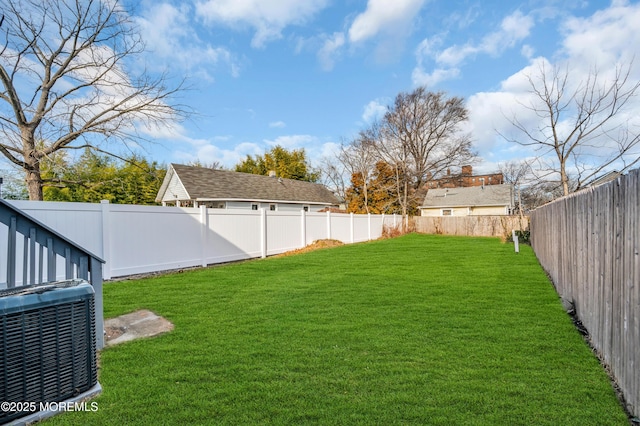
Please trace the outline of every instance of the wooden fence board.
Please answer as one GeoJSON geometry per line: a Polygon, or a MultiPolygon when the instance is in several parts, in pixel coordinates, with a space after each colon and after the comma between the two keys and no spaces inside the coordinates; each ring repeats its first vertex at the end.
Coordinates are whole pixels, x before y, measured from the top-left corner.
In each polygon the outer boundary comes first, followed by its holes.
{"type": "Polygon", "coordinates": [[[634,170],[612,182],[576,193],[555,201],[535,210],[531,215],[531,242],[538,259],[551,278],[559,294],[564,300],[573,302],[577,313],[589,333],[589,337],[604,363],[608,365],[625,397],[628,408],[633,415],[640,417],[640,170],[634,170]]]}
{"type": "Polygon", "coordinates": [[[467,236],[484,236],[493,237],[510,238],[512,230],[528,230],[529,224],[529,220],[528,216],[518,217],[520,216],[461,216],[439,217],[418,216],[412,218],[412,225],[416,232],[430,234],[458,235],[467,236]]]}

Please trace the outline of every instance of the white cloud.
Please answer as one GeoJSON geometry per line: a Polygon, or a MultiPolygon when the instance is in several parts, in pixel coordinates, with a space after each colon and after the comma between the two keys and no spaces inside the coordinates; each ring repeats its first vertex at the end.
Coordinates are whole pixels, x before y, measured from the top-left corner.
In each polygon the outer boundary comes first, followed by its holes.
{"type": "Polygon", "coordinates": [[[501,23],[500,29],[485,36],[478,44],[470,43],[460,46],[455,45],[450,47],[439,53],[436,57],[436,62],[441,65],[453,67],[457,66],[463,62],[468,56],[479,54],[488,54],[494,56],[498,55],[508,48],[512,47],[519,41],[525,39],[529,35],[534,23],[532,17],[523,15],[519,10],[510,15],[505,17],[501,23]]]}
{"type": "Polygon", "coordinates": [[[380,99],[375,99],[377,100],[370,101],[364,108],[362,116],[362,120],[367,124],[371,123],[380,118],[385,114],[387,110],[387,106],[383,102],[385,101],[380,99]]]}
{"type": "Polygon", "coordinates": [[[638,24],[640,20],[640,3],[629,4],[625,1],[615,1],[610,8],[599,11],[587,18],[573,18],[567,19],[562,29],[565,36],[563,43],[563,53],[577,61],[581,61],[587,68],[594,65],[603,66],[621,61],[630,61],[634,59],[638,60],[638,52],[637,48],[640,44],[640,30],[638,24]]]}
{"type": "Polygon", "coordinates": [[[521,53],[523,57],[530,59],[532,59],[533,58],[535,54],[535,50],[532,46],[528,45],[523,45],[521,49],[521,53]]]}
{"type": "Polygon", "coordinates": [[[458,29],[464,29],[469,27],[477,18],[480,14],[480,11],[482,7],[480,4],[476,4],[462,9],[465,11],[462,13],[459,11],[454,11],[451,16],[445,21],[453,23],[458,29]]]}
{"type": "Polygon", "coordinates": [[[282,121],[277,121],[269,123],[269,127],[272,128],[282,128],[286,127],[286,123],[282,121]]]}
{"type": "Polygon", "coordinates": [[[483,37],[479,43],[470,42],[463,45],[454,45],[438,51],[437,47],[442,44],[441,36],[423,40],[416,50],[417,64],[412,73],[412,78],[414,85],[421,85],[434,86],[441,82],[459,77],[461,64],[469,57],[480,54],[485,54],[493,56],[497,56],[520,41],[528,37],[534,24],[533,18],[517,11],[503,19],[498,30],[490,33],[483,37]],[[426,64],[431,58],[438,66],[429,73],[426,69],[426,64]]]}
{"type": "Polygon", "coordinates": [[[208,164],[217,162],[221,163],[224,167],[231,168],[245,159],[247,155],[255,156],[256,155],[262,155],[264,151],[259,145],[247,142],[236,145],[233,149],[228,149],[220,148],[215,144],[205,140],[192,140],[193,149],[188,151],[178,150],[173,152],[172,156],[177,161],[186,163],[195,161],[199,161],[203,163],[208,164]]]}
{"type": "Polygon", "coordinates": [[[239,73],[240,65],[233,57],[230,51],[223,47],[216,47],[202,41],[190,21],[192,17],[192,10],[187,4],[183,4],[178,7],[167,3],[147,3],[148,8],[143,10],[141,15],[135,17],[146,45],[146,49],[153,54],[153,60],[149,63],[164,69],[168,64],[172,68],[178,67],[201,78],[212,80],[211,68],[221,64],[226,64],[229,68],[229,72],[236,77],[239,73]]]}
{"type": "Polygon", "coordinates": [[[272,0],[268,1],[260,0],[206,0],[196,2],[196,13],[207,22],[214,24],[220,23],[232,27],[251,27],[255,32],[251,45],[256,48],[263,48],[268,42],[282,38],[282,32],[287,26],[303,24],[309,20],[317,13],[326,7],[328,0],[272,0]]]}
{"type": "Polygon", "coordinates": [[[501,41],[496,43],[498,45],[506,43],[507,46],[511,46],[516,41],[524,39],[528,37],[534,24],[533,18],[531,16],[523,15],[521,11],[516,11],[511,15],[504,18],[501,24],[501,30],[497,33],[510,39],[510,40],[501,41]]]}
{"type": "Polygon", "coordinates": [[[282,147],[287,149],[291,149],[300,148],[312,143],[317,142],[317,138],[313,136],[309,135],[287,135],[281,136],[273,140],[263,140],[267,145],[273,147],[278,145],[282,147]]]}
{"type": "Polygon", "coordinates": [[[317,56],[322,67],[326,71],[332,70],[335,64],[336,59],[345,43],[345,37],[343,33],[337,32],[331,36],[326,38],[322,47],[318,52],[317,56]]]}
{"type": "Polygon", "coordinates": [[[321,158],[334,158],[340,151],[341,145],[335,142],[327,142],[323,144],[319,150],[320,153],[318,157],[321,158]]]}
{"type": "MultiPolygon", "coordinates": [[[[504,141],[497,132],[501,133],[510,138],[527,137],[517,132],[510,120],[516,117],[521,124],[532,131],[543,127],[545,123],[529,107],[536,99],[531,93],[531,87],[528,77],[537,79],[541,65],[549,74],[555,65],[563,72],[568,70],[570,77],[567,82],[566,92],[571,93],[596,70],[601,83],[615,74],[617,68],[632,65],[629,81],[634,82],[640,78],[640,64],[633,61],[640,43],[640,27],[636,26],[640,19],[640,4],[630,4],[626,2],[616,2],[586,18],[564,18],[562,25],[561,49],[553,54],[554,64],[544,57],[531,57],[529,65],[504,80],[497,92],[478,93],[468,98],[467,105],[470,112],[470,127],[476,139],[478,148],[490,158],[520,158],[532,155],[532,149],[504,141]]],[[[640,99],[633,98],[627,105],[627,109],[612,120],[610,124],[625,123],[640,129],[640,99]]],[[[562,135],[574,126],[570,122],[573,117],[569,115],[557,123],[557,131],[562,135]]],[[[599,140],[599,156],[607,155],[606,145],[613,141],[599,140]]],[[[534,55],[531,50],[522,48],[525,55],[534,55]]],[[[583,152],[594,153],[590,147],[583,152]]]]}
{"type": "Polygon", "coordinates": [[[436,85],[443,81],[451,80],[458,77],[460,74],[460,69],[456,68],[451,68],[447,69],[443,68],[436,68],[430,73],[425,72],[423,68],[417,66],[412,73],[412,81],[415,86],[422,86],[431,87],[436,85]]]}
{"type": "Polygon", "coordinates": [[[368,0],[367,7],[365,11],[356,17],[348,32],[350,42],[355,43],[361,42],[376,36],[381,32],[391,32],[404,31],[411,26],[411,22],[427,0],[396,0],[392,2],[385,0],[368,0]]]}

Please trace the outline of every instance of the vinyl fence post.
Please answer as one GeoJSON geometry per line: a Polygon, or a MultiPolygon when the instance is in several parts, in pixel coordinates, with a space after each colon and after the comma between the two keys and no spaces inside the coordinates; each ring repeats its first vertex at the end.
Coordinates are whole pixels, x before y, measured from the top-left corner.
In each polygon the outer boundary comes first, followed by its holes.
{"type": "Polygon", "coordinates": [[[327,239],[332,239],[331,222],[331,212],[329,211],[327,211],[327,239]]]}
{"type": "Polygon", "coordinates": [[[102,236],[102,257],[105,262],[101,269],[103,278],[109,280],[112,275],[112,269],[111,242],[110,238],[111,232],[111,221],[110,204],[109,200],[101,200],[101,214],[102,236]]]}
{"type": "Polygon", "coordinates": [[[301,211],[301,248],[304,248],[306,245],[306,212],[303,208],[301,211]]]}
{"type": "Polygon", "coordinates": [[[367,222],[368,236],[368,240],[371,240],[372,238],[371,220],[371,215],[369,212],[367,215],[367,222]]]}
{"type": "Polygon", "coordinates": [[[350,242],[353,243],[354,243],[354,214],[352,211],[350,214],[350,242]]]}
{"type": "Polygon", "coordinates": [[[208,242],[209,217],[206,205],[203,204],[199,206],[200,210],[201,234],[201,267],[207,267],[207,261],[206,257],[208,242]]]}
{"type": "Polygon", "coordinates": [[[267,253],[267,228],[266,209],[261,207],[260,211],[261,233],[261,257],[266,259],[267,253]]]}
{"type": "Polygon", "coordinates": [[[96,344],[98,349],[102,349],[104,346],[104,324],[103,301],[103,266],[101,262],[91,256],[90,261],[91,284],[94,290],[94,305],[96,334],[96,344]]]}

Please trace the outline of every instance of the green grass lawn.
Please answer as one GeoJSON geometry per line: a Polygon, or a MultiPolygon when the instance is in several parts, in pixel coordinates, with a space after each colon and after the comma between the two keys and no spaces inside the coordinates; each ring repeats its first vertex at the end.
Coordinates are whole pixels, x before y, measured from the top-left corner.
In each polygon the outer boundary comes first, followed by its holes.
{"type": "Polygon", "coordinates": [[[601,366],[573,325],[529,246],[520,246],[521,254],[496,239],[414,235],[398,238],[162,276],[155,278],[104,284],[105,318],[146,307],[176,324],[174,332],[109,348],[101,352],[99,380],[104,389],[97,412],[69,413],[51,419],[52,424],[174,425],[183,424],[325,424],[560,425],[624,425],[629,423],[601,366]]]}

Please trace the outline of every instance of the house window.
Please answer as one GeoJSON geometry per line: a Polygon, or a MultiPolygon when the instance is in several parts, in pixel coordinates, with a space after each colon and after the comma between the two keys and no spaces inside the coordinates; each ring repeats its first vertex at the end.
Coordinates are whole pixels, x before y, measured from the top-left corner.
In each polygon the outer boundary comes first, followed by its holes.
{"type": "Polygon", "coordinates": [[[276,211],[277,209],[276,207],[278,206],[275,204],[270,204],[269,206],[269,210],[272,211],[276,211]]]}
{"type": "Polygon", "coordinates": [[[253,210],[257,211],[259,207],[260,206],[256,203],[252,203],[251,206],[251,210],[253,210]]]}
{"type": "Polygon", "coordinates": [[[453,210],[451,209],[443,209],[442,212],[442,216],[452,216],[453,210]]]}

